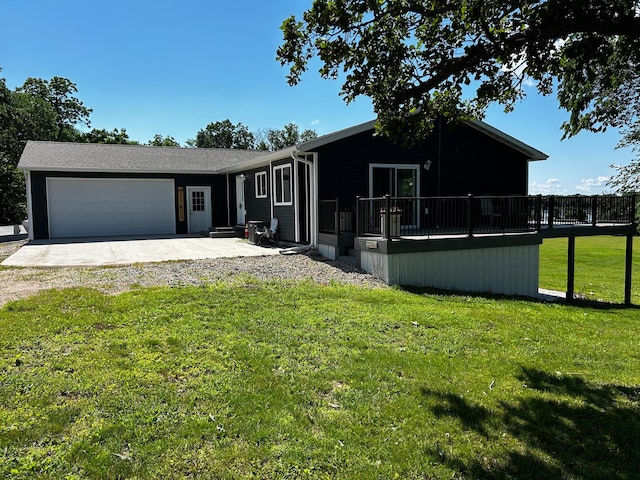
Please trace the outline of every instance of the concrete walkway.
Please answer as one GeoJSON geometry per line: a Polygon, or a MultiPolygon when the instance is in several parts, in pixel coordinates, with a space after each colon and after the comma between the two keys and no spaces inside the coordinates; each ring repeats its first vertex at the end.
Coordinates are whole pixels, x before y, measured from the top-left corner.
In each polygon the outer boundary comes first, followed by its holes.
{"type": "Polygon", "coordinates": [[[186,236],[156,237],[151,236],[142,238],[138,237],[97,238],[31,241],[1,263],[4,266],[37,267],[96,266],[117,265],[139,263],[233,257],[275,255],[279,254],[280,249],[259,247],[237,238],[215,238],[186,236]]]}

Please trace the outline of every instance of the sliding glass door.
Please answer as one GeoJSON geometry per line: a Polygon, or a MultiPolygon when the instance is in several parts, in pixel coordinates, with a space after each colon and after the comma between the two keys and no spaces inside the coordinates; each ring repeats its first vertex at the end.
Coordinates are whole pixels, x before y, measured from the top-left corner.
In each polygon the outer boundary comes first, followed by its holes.
{"type": "MultiPolygon", "coordinates": [[[[370,164],[370,196],[376,198],[389,194],[393,197],[417,197],[419,193],[418,176],[419,166],[412,165],[370,164]]],[[[399,200],[398,205],[402,210],[402,216],[401,225],[417,226],[417,215],[416,202],[411,200],[399,200]]]]}

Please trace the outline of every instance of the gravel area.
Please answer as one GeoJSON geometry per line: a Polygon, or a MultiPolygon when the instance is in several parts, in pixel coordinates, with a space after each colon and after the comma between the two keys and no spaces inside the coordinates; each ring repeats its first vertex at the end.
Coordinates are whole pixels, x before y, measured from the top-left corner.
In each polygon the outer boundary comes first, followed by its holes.
{"type": "MultiPolygon", "coordinates": [[[[160,286],[202,285],[222,280],[236,279],[239,275],[250,275],[262,280],[277,279],[303,280],[308,279],[324,284],[334,282],[370,287],[387,287],[382,281],[351,265],[338,261],[330,261],[315,253],[295,255],[279,255],[259,257],[227,258],[187,261],[154,263],[109,267],[22,268],[12,267],[0,267],[0,306],[9,301],[29,296],[42,290],[54,288],[67,288],[81,286],[95,288],[105,293],[116,294],[137,287],[160,286]]],[[[9,256],[23,245],[26,241],[0,243],[0,261],[9,256]]]]}

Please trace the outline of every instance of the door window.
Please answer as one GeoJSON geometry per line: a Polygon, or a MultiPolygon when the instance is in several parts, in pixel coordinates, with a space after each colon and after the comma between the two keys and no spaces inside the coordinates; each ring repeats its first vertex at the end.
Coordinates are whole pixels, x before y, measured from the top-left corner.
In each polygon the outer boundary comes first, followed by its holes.
{"type": "Polygon", "coordinates": [[[191,200],[191,210],[194,212],[205,211],[205,197],[203,191],[192,191],[191,200]]]}

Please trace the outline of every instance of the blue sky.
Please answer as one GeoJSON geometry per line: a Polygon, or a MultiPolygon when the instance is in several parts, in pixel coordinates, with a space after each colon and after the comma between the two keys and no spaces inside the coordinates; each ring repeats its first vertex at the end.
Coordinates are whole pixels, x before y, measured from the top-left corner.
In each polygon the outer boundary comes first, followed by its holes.
{"type": "MultiPolygon", "coordinates": [[[[107,2],[68,0],[0,0],[0,17],[4,19],[0,35],[0,75],[11,89],[21,85],[27,77],[50,78],[54,76],[66,77],[77,85],[79,99],[92,109],[91,126],[105,129],[125,128],[132,139],[147,143],[155,134],[170,135],[182,143],[211,122],[226,119],[245,124],[252,130],[281,127],[291,122],[324,134],[374,119],[371,103],[364,97],[346,106],[339,96],[340,82],[323,80],[316,71],[309,71],[299,86],[291,87],[286,82],[286,69],[275,60],[275,50],[281,42],[280,23],[291,14],[299,14],[312,2],[296,0],[177,1],[159,0],[114,0],[107,2]]],[[[530,193],[593,194],[606,192],[605,179],[614,173],[609,164],[627,164],[633,156],[630,150],[614,150],[620,136],[614,131],[603,134],[580,133],[577,137],[561,142],[560,124],[567,117],[557,107],[554,97],[539,97],[532,88],[527,100],[517,106],[514,112],[505,115],[500,108],[492,108],[485,119],[490,124],[548,154],[546,162],[533,162],[530,167],[530,193]]]]}

